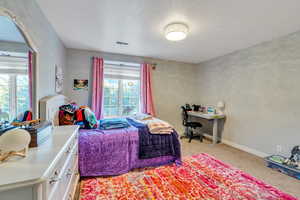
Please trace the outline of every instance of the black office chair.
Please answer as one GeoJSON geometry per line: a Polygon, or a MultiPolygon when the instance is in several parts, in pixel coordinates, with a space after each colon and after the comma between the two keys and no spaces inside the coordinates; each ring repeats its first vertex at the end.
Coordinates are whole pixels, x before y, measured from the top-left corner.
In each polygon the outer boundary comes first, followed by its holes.
{"type": "Polygon", "coordinates": [[[200,140],[202,143],[203,139],[203,134],[199,133],[201,134],[197,136],[194,136],[194,130],[198,129],[196,128],[201,128],[202,126],[202,124],[198,122],[193,122],[189,121],[188,116],[188,114],[186,108],[183,106],[181,106],[182,112],[183,126],[187,127],[186,128],[186,135],[187,135],[189,139],[189,144],[194,137],[199,137],[200,135],[200,140]]]}

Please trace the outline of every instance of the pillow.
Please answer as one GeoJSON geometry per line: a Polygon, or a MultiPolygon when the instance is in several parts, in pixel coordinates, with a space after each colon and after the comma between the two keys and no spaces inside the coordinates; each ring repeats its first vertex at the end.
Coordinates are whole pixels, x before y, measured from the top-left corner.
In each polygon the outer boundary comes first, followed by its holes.
{"type": "Polygon", "coordinates": [[[131,117],[136,120],[142,121],[143,120],[147,120],[152,118],[152,116],[147,114],[141,113],[137,113],[131,116],[131,117]]]}

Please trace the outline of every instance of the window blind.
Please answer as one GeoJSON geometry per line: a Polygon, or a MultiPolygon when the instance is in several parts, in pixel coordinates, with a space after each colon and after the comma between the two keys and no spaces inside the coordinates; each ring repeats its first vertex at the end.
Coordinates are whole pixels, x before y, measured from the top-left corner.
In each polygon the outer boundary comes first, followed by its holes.
{"type": "Polygon", "coordinates": [[[104,64],[104,76],[105,78],[118,79],[135,80],[139,80],[140,78],[140,67],[134,66],[124,65],[120,65],[104,64]]]}
{"type": "Polygon", "coordinates": [[[0,73],[18,74],[26,74],[28,71],[28,58],[16,57],[0,56],[0,73]]]}

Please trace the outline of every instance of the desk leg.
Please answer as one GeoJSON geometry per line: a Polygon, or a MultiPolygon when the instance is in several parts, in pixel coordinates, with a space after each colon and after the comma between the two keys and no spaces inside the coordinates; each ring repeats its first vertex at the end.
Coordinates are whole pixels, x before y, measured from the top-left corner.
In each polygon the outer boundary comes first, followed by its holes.
{"type": "Polygon", "coordinates": [[[214,119],[213,124],[213,144],[217,144],[218,140],[218,122],[219,120],[218,119],[214,119]]]}

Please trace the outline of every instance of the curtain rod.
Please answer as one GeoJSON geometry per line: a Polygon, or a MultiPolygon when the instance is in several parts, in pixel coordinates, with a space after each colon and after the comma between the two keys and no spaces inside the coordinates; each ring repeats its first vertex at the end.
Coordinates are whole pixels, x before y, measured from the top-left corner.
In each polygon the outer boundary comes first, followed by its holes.
{"type": "MultiPolygon", "coordinates": [[[[105,60],[104,58],[104,63],[115,65],[122,66],[122,65],[127,66],[137,66],[143,64],[150,64],[154,66],[154,67],[158,65],[157,63],[140,62],[131,62],[121,61],[105,60]]],[[[95,56],[92,58],[96,58],[95,56]]]]}

